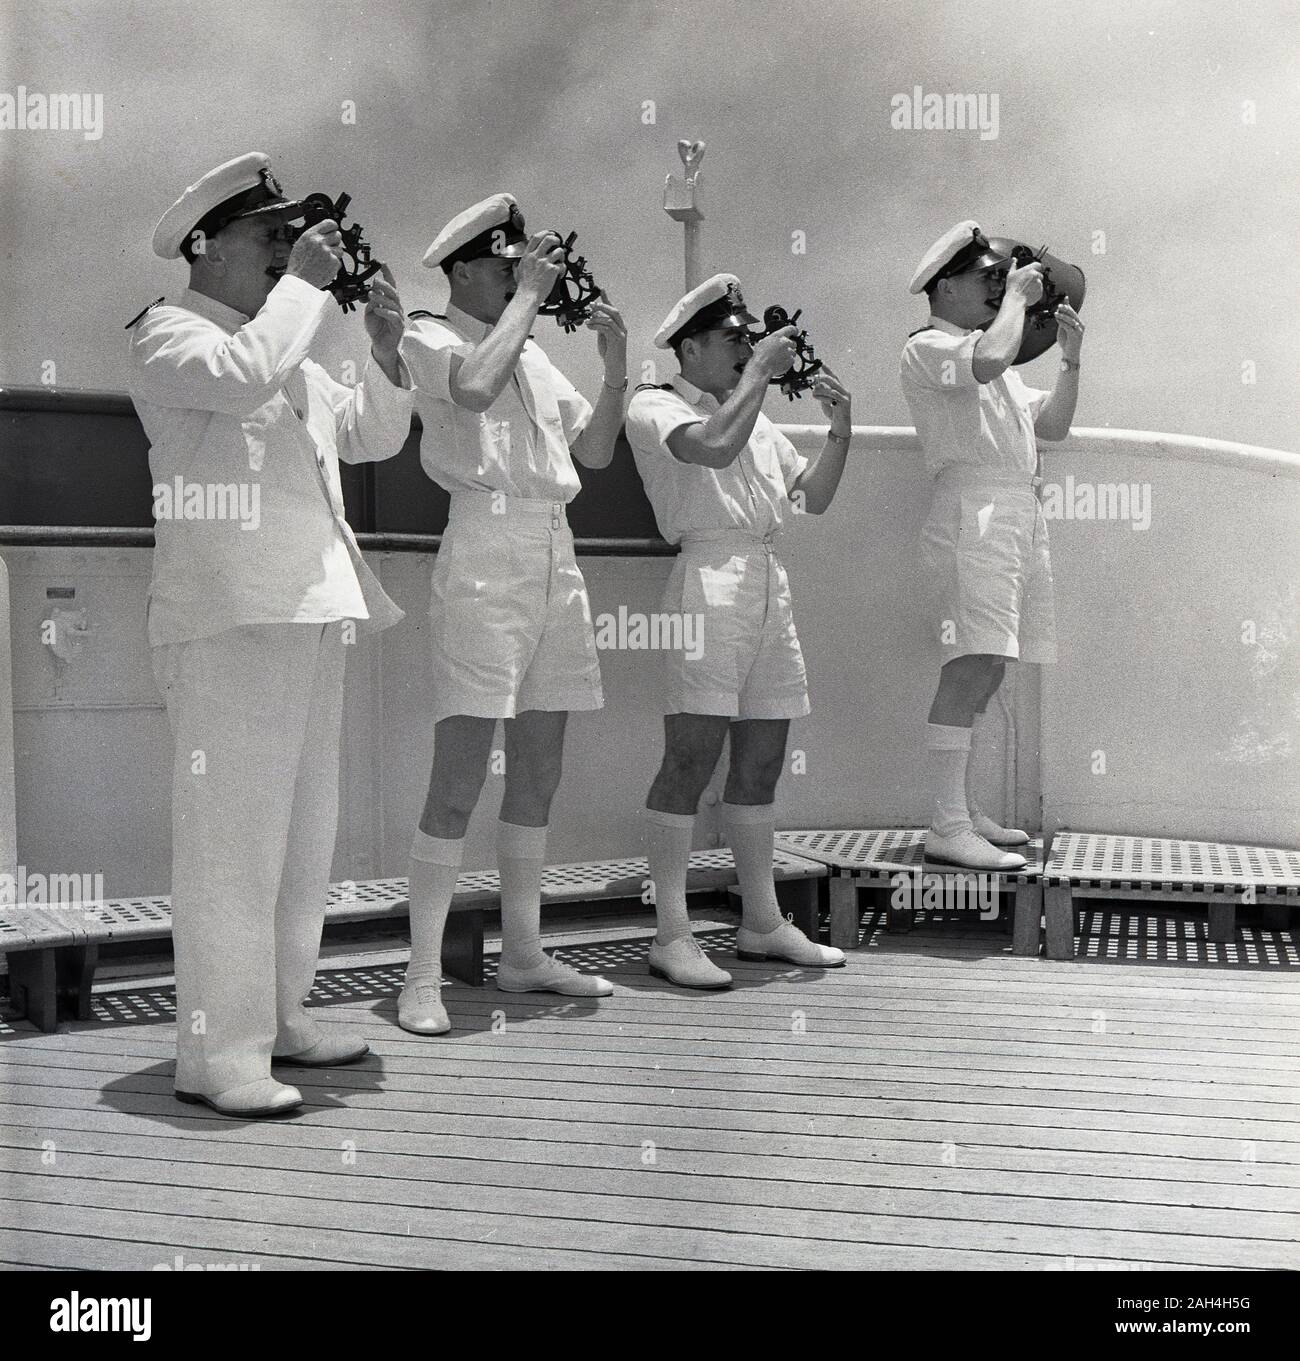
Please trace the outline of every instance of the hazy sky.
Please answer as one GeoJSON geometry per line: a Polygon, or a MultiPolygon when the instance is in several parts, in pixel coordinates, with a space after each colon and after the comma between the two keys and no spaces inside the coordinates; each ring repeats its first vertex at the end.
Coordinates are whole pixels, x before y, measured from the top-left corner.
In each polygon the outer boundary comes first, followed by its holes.
{"type": "MultiPolygon", "coordinates": [[[[175,2],[171,0],[0,0],[0,92],[102,93],[105,125],[98,141],[74,131],[0,130],[0,228],[8,290],[0,326],[0,384],[35,384],[53,359],[59,386],[122,390],[123,323],[157,295],[184,287],[185,269],[151,255],[152,226],[180,191],[217,162],[251,149],[265,150],[289,192],[348,191],[379,257],[392,263],[408,306],[442,304],[441,273],[422,270],[418,259],[442,223],[473,200],[503,188],[517,194],[531,227],[576,228],[597,277],[629,319],[635,382],[655,329],[682,290],[681,229],[662,213],[662,186],[680,136],[704,138],[708,266],[740,274],[750,303],[800,306],[817,348],[852,386],[859,423],[908,424],[897,380],[898,350],[926,309],[905,290],[921,251],[944,229],[966,215],[1081,264],[1089,278],[1084,384],[1076,423],[1202,434],[1295,450],[1300,323],[1296,283],[1300,19],[1297,3],[993,0],[696,0],[461,0],[175,2]],[[927,92],[997,94],[998,132],[891,129],[891,96],[927,92]],[[343,100],[356,101],[356,126],[342,123],[343,100]],[[792,254],[793,232],[806,232],[807,254],[792,254]]],[[[595,381],[594,339],[569,339],[543,318],[537,335],[555,358],[589,389],[595,381]]],[[[334,315],[321,354],[333,364],[365,348],[359,318],[334,315]]],[[[769,409],[778,419],[815,420],[816,408],[775,398],[769,409]]],[[[1051,382],[1056,354],[1025,374],[1051,382]]]]}

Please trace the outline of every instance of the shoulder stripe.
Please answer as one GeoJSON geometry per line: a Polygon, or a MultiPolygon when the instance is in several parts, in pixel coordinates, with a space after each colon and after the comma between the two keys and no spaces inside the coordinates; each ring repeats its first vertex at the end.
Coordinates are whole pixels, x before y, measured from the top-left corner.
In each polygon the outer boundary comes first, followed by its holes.
{"type": "Polygon", "coordinates": [[[165,302],[165,295],[160,297],[143,309],[125,325],[123,329],[130,330],[137,324],[154,308],[165,302]]]}

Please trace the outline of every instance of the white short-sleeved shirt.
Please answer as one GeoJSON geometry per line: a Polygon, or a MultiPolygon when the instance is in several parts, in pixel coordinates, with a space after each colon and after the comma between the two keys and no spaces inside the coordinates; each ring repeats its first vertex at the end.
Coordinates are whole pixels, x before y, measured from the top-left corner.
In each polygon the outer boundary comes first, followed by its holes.
{"type": "Polygon", "coordinates": [[[417,409],[422,419],[421,463],[428,476],[446,490],[499,492],[526,499],[568,502],[582,489],[569,448],[591,419],[592,407],[531,338],[526,341],[510,381],[486,412],[476,412],[455,403],[450,390],[451,357],[468,358],[493,328],[452,305],[444,318],[418,318],[412,321],[402,341],[402,354],[415,377],[417,409]]]}
{"type": "Polygon", "coordinates": [[[1037,468],[1037,448],[1033,423],[1049,393],[1028,387],[1011,367],[989,383],[979,383],[972,372],[973,355],[982,331],[969,331],[931,315],[926,329],[910,337],[903,349],[900,368],[902,388],[925,454],[927,468],[932,475],[953,464],[1034,475],[1037,468]]]}
{"type": "Polygon", "coordinates": [[[809,462],[761,411],[749,440],[734,461],[722,469],[682,462],[673,455],[666,441],[675,430],[705,421],[721,407],[718,400],[678,375],[673,378],[669,388],[639,389],[629,401],[625,431],[662,536],[672,544],[696,534],[732,529],[761,538],[780,531],[792,509],[789,493],[809,462]]]}

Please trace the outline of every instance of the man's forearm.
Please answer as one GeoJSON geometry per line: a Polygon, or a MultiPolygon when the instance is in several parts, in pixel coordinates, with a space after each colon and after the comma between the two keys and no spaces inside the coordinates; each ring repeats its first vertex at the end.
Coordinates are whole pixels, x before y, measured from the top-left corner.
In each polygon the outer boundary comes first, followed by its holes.
{"type": "Polygon", "coordinates": [[[992,324],[976,344],[973,356],[973,369],[978,382],[990,381],[1011,365],[1020,347],[1024,327],[1026,306],[1024,300],[1018,296],[1010,295],[1004,302],[992,324]]]}
{"type": "Polygon", "coordinates": [[[624,419],[624,390],[614,390],[607,382],[602,382],[602,388],[589,423],[571,447],[572,456],[585,466],[594,469],[605,468],[612,461],[615,444],[624,419]]]}
{"type": "Polygon", "coordinates": [[[802,511],[812,514],[822,514],[830,505],[838,488],[845,467],[849,443],[849,436],[838,436],[832,433],[814,462],[807,467],[797,480],[792,491],[792,497],[802,493],[802,511]]]}
{"type": "Polygon", "coordinates": [[[704,423],[703,436],[706,442],[726,455],[728,461],[733,460],[745,446],[752,434],[766,394],[768,385],[766,377],[755,373],[748,366],[740,378],[740,382],[717,411],[704,423]]]}
{"type": "Polygon", "coordinates": [[[382,354],[372,346],[371,355],[377,365],[393,386],[403,390],[411,388],[413,384],[397,350],[382,354]]]}
{"type": "Polygon", "coordinates": [[[1079,369],[1075,360],[1075,366],[1061,373],[1050,395],[1038,413],[1034,426],[1037,437],[1049,441],[1058,441],[1067,437],[1077,404],[1079,385],[1079,369]]]}
{"type": "Polygon", "coordinates": [[[460,365],[455,378],[453,396],[458,399],[462,395],[469,397],[474,409],[485,410],[498,398],[512,376],[535,319],[541,300],[534,294],[520,290],[507,306],[500,319],[484,339],[460,365]]]}

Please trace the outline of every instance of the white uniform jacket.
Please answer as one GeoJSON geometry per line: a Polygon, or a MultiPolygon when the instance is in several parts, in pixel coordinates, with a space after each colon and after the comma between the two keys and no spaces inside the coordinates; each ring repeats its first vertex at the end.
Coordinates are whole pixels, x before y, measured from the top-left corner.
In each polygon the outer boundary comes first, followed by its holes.
{"type": "Polygon", "coordinates": [[[345,518],[338,464],[380,460],[396,455],[408,435],[414,394],[393,385],[370,359],[360,383],[350,388],[333,380],[307,354],[332,296],[295,277],[283,276],[253,319],[188,288],[175,303],[152,307],[134,328],[130,342],[128,388],[148,437],[155,499],[156,544],[149,604],[149,638],[152,646],[187,641],[250,624],[368,619],[378,629],[403,617],[365,564],[345,518]]]}

